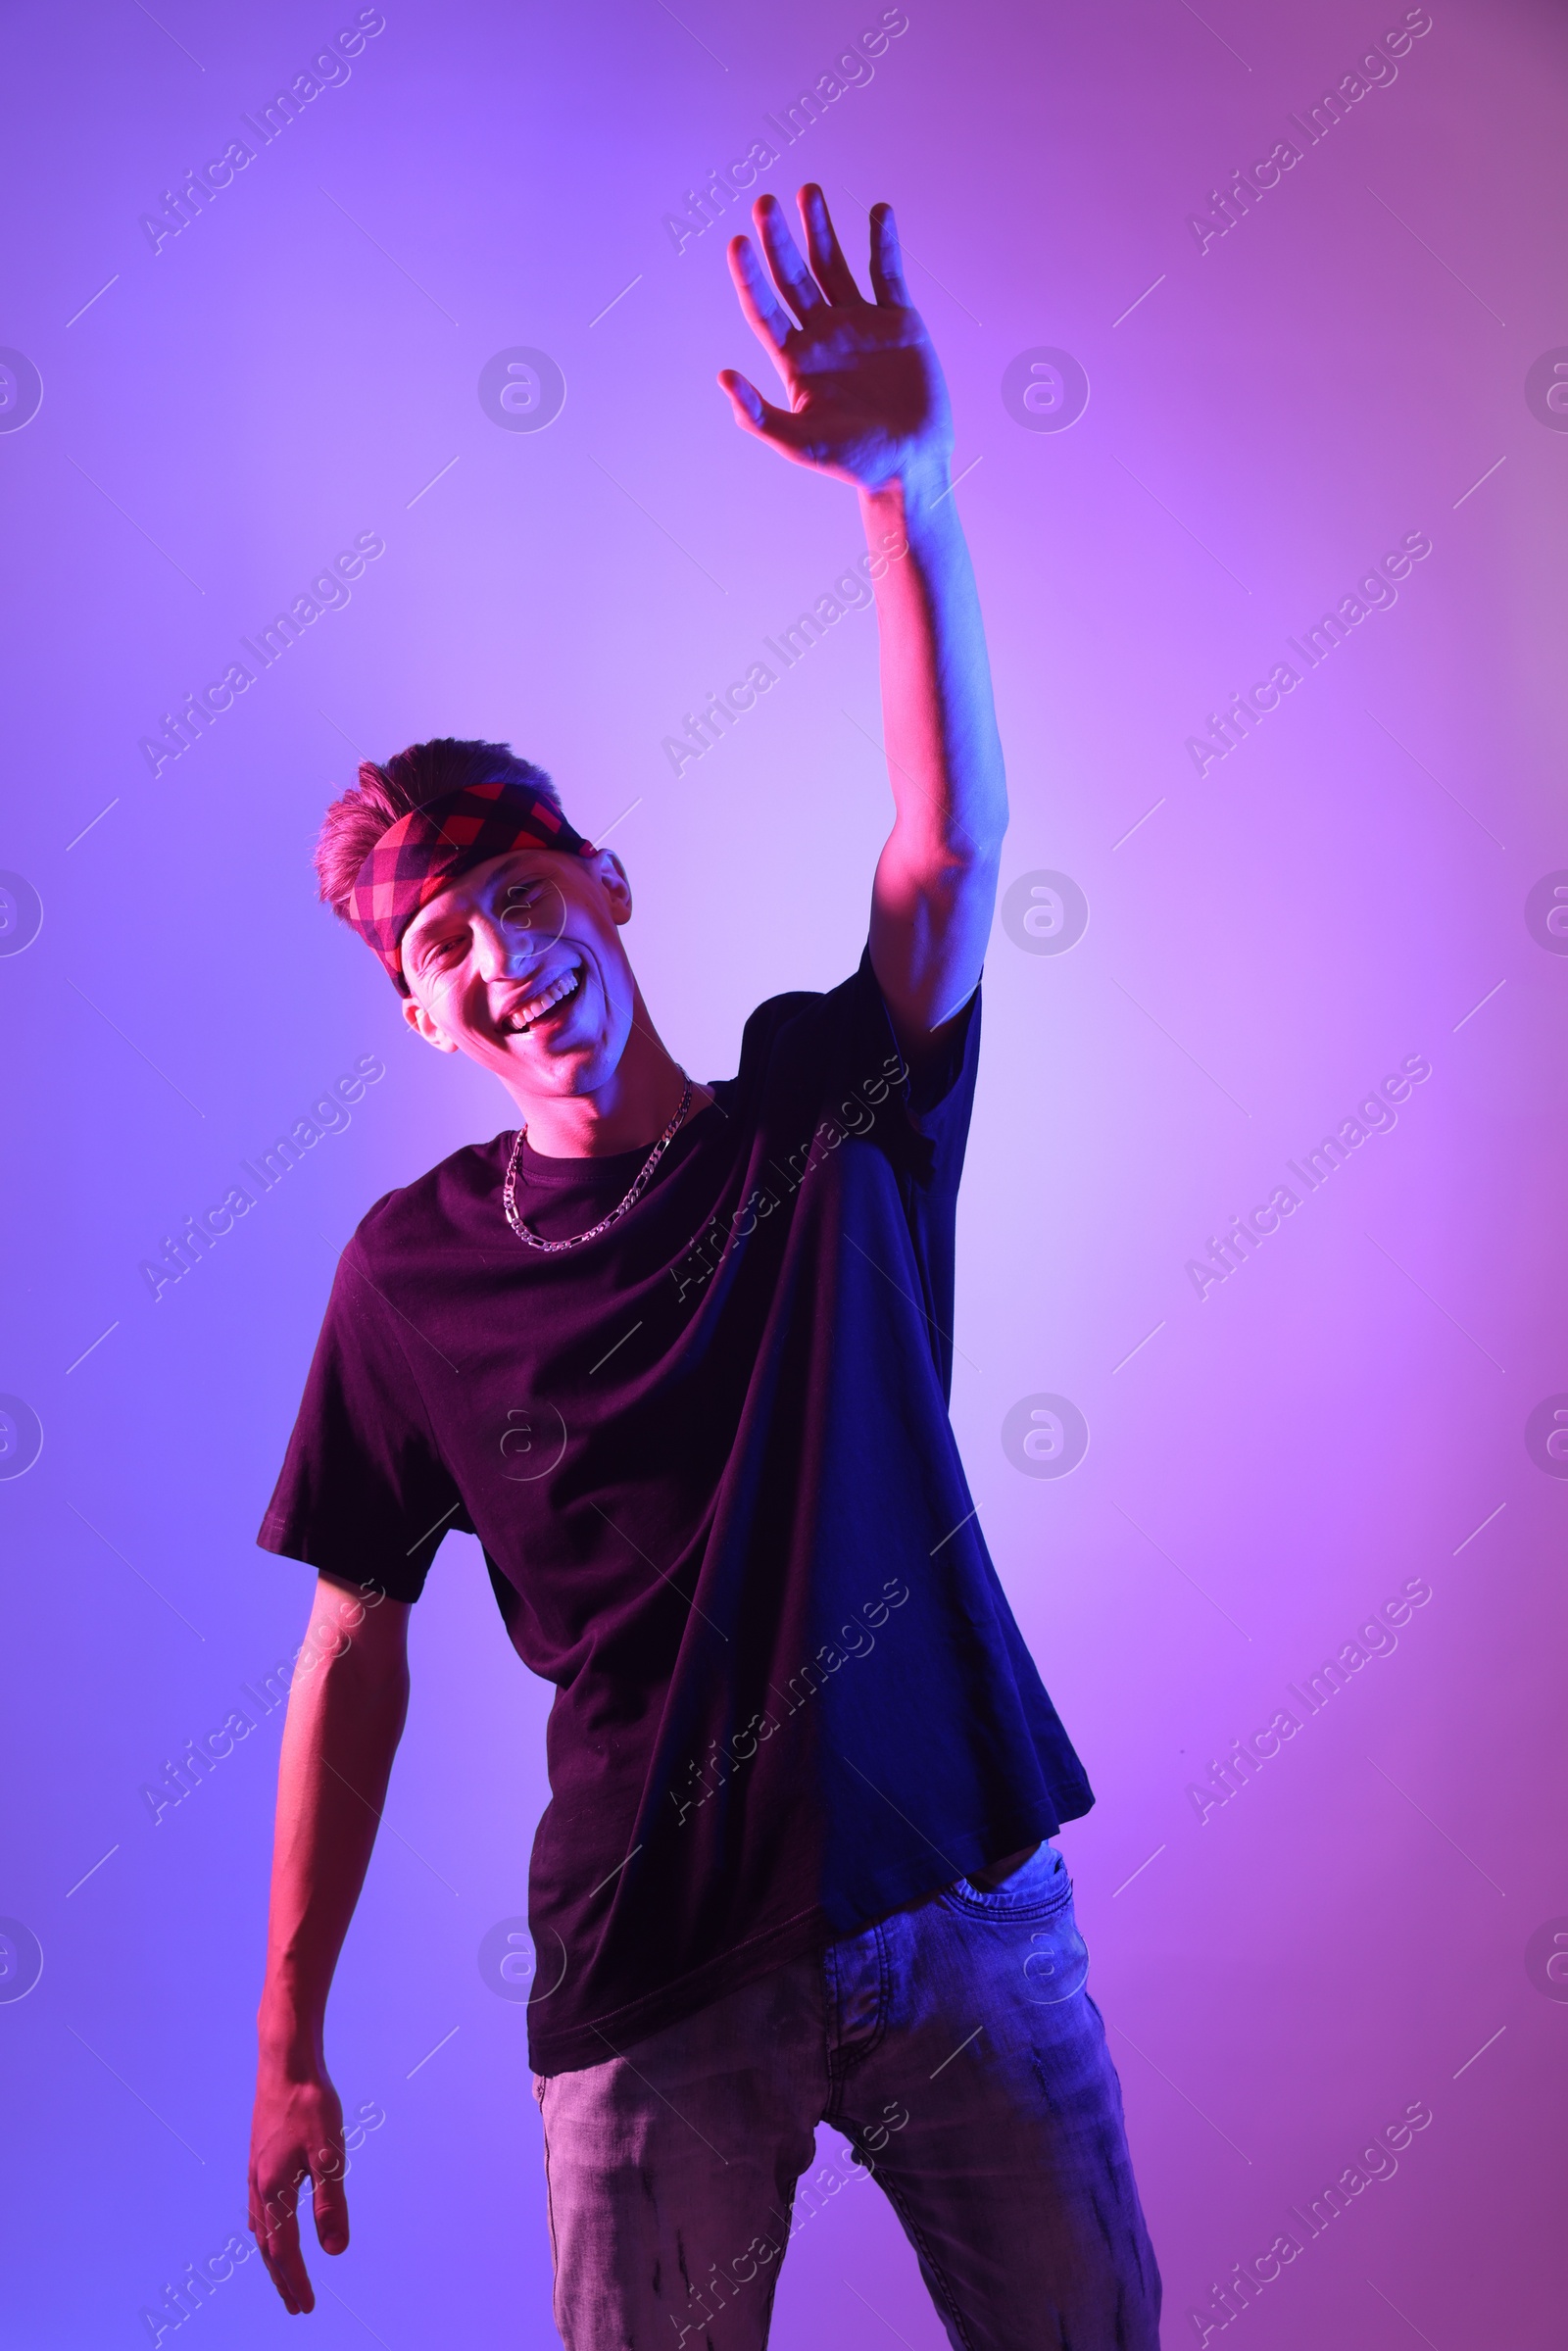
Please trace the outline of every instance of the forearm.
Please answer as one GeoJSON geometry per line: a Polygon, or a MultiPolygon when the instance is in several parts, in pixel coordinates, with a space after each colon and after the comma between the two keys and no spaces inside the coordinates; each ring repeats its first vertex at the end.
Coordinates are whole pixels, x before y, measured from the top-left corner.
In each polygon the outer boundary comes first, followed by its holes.
{"type": "Polygon", "coordinates": [[[945,465],[918,480],[859,496],[869,550],[879,559],[903,549],[876,580],[885,744],[896,812],[894,836],[899,861],[930,882],[945,867],[995,862],[1007,822],[1005,780],[979,599],[964,537],[945,465]]]}
{"type": "Polygon", "coordinates": [[[885,746],[896,819],[878,859],[873,885],[869,940],[872,963],[902,1050],[916,1059],[974,994],[986,952],[1007,813],[1005,781],[977,589],[944,465],[907,485],[860,497],[872,553],[898,554],[877,581],[885,746]]]}
{"type": "Polygon", "coordinates": [[[373,1664],[353,1637],[296,1676],[290,1694],[280,1758],[265,1986],[257,2020],[263,2058],[286,2065],[321,2066],[325,2007],[332,1977],[365,1879],[407,1709],[408,1672],[373,1664]]]}

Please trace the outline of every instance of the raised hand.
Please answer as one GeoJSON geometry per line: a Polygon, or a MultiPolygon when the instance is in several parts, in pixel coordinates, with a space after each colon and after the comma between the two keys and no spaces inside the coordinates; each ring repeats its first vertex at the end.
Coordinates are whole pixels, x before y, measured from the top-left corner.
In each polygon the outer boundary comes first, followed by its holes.
{"type": "Polygon", "coordinates": [[[952,416],[939,363],[923,322],[908,302],[892,208],[881,202],[870,213],[870,276],[875,302],[863,299],[841,250],[820,186],[809,183],[798,193],[810,266],[803,259],[777,198],[765,194],[753,206],[769,271],[746,235],[731,239],[727,255],[743,313],[773,360],[788,396],[789,407],[772,406],[740,372],[726,367],[718,376],[739,424],[792,460],[870,492],[945,474],[952,448],[952,416]]]}

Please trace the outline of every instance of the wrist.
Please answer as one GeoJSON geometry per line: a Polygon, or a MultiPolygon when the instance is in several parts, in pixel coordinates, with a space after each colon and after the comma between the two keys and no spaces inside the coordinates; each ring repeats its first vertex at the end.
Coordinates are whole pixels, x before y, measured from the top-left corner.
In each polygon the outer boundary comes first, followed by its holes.
{"type": "Polygon", "coordinates": [[[287,1997],[271,1990],[264,1994],[257,2020],[259,2061],[265,2068],[299,2078],[309,2078],[325,2072],[323,2020],[303,2010],[287,1997]]]}
{"type": "Polygon", "coordinates": [[[953,484],[948,457],[944,455],[913,460],[907,467],[876,490],[859,491],[860,510],[869,544],[875,548],[893,532],[906,544],[956,522],[956,511],[951,495],[953,484]]]}

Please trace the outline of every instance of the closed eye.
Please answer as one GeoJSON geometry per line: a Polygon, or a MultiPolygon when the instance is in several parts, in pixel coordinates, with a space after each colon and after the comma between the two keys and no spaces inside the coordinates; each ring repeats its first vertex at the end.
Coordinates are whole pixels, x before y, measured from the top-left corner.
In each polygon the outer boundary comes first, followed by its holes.
{"type": "Polygon", "coordinates": [[[433,962],[448,960],[463,943],[456,934],[421,946],[418,956],[419,967],[423,968],[433,962]]]}

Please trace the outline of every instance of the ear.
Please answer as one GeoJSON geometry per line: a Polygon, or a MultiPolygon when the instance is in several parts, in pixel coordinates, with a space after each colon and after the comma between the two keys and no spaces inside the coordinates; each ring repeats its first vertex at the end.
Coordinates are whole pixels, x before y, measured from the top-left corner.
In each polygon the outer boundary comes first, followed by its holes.
{"type": "Polygon", "coordinates": [[[442,1031],[428,1010],[414,998],[408,997],[402,1000],[403,1014],[409,1026],[429,1045],[442,1052],[452,1053],[459,1050],[456,1042],[442,1031]]]}
{"type": "Polygon", "coordinates": [[[631,918],[633,904],[629,881],[618,854],[602,850],[594,863],[593,870],[608,898],[612,918],[617,926],[624,926],[631,918]]]}

